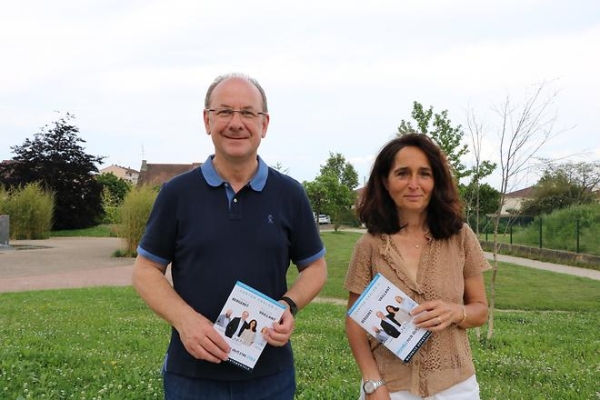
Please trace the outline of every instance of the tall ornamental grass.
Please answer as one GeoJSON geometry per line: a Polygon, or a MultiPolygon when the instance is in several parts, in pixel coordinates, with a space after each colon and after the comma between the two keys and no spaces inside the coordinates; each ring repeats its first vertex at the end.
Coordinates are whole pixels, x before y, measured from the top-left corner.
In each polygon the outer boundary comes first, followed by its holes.
{"type": "Polygon", "coordinates": [[[103,213],[102,224],[119,224],[121,221],[119,202],[119,199],[106,187],[104,187],[102,193],[102,203],[103,213]]]}
{"type": "Polygon", "coordinates": [[[4,215],[7,213],[6,210],[9,198],[9,194],[7,190],[2,186],[0,184],[0,215],[4,215]]]}
{"type": "Polygon", "coordinates": [[[157,195],[156,190],[148,186],[141,186],[133,189],[127,194],[120,208],[120,213],[121,221],[120,228],[118,232],[118,236],[126,240],[126,245],[125,256],[134,256],[138,245],[144,232],[146,223],[157,195]]]}
{"type": "Polygon", "coordinates": [[[31,183],[24,186],[9,191],[3,190],[0,193],[0,214],[5,214],[10,216],[10,238],[15,240],[30,239],[43,239],[48,238],[51,228],[55,202],[54,197],[54,193],[43,189],[39,183],[31,183]]]}

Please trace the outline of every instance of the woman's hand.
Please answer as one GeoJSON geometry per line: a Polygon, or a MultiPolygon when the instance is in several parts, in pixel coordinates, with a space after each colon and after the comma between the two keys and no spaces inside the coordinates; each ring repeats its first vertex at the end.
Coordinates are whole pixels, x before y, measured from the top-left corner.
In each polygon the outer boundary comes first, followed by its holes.
{"type": "Polygon", "coordinates": [[[414,322],[417,327],[427,329],[434,332],[443,330],[455,323],[463,319],[463,310],[462,305],[454,303],[448,303],[441,300],[434,300],[432,301],[425,302],[416,307],[411,311],[411,315],[415,316],[414,322]]]}

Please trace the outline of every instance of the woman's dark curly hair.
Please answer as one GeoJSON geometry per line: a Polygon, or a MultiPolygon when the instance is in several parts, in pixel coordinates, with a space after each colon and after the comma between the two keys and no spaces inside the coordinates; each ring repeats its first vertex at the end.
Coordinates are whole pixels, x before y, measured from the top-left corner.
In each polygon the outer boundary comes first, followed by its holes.
{"type": "Polygon", "coordinates": [[[393,234],[398,232],[403,228],[400,224],[396,205],[383,184],[394,164],[396,153],[406,146],[416,147],[424,152],[431,166],[434,180],[434,186],[429,204],[427,208],[427,223],[429,231],[433,238],[438,239],[448,238],[458,232],[463,227],[462,207],[457,188],[452,176],[446,157],[438,146],[426,134],[410,133],[396,138],[387,143],[379,153],[372,168],[369,179],[357,207],[357,211],[360,221],[364,223],[371,234],[393,234]]]}

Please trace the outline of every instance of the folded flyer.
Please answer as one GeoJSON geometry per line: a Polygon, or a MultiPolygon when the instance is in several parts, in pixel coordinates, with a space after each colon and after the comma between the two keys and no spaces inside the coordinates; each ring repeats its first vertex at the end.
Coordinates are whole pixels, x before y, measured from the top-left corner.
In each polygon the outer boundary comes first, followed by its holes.
{"type": "Polygon", "coordinates": [[[372,336],[385,346],[404,362],[407,363],[432,333],[424,328],[417,328],[413,322],[414,318],[408,313],[418,304],[382,275],[378,273],[349,310],[347,314],[372,336]]]}
{"type": "Polygon", "coordinates": [[[215,329],[222,335],[231,347],[228,361],[248,371],[252,371],[258,359],[267,343],[264,336],[267,329],[272,326],[273,322],[280,320],[285,310],[285,306],[242,282],[237,281],[214,325],[215,329]]]}

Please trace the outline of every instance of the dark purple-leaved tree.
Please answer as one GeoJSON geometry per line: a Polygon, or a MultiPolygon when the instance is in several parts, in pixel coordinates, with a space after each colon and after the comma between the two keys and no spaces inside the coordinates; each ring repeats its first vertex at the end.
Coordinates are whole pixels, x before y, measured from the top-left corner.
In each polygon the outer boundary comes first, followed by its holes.
{"type": "Polygon", "coordinates": [[[88,155],[81,144],[86,142],[78,136],[80,130],[72,122],[74,116],[68,112],[64,117],[41,129],[32,139],[26,139],[21,146],[11,146],[12,153],[16,154],[11,161],[0,165],[1,184],[8,189],[25,185],[32,182],[39,182],[44,188],[53,192],[55,196],[55,207],[53,223],[53,230],[74,229],[90,227],[97,223],[102,213],[101,193],[102,185],[94,178],[98,171],[97,164],[101,164],[104,157],[88,155]]]}

